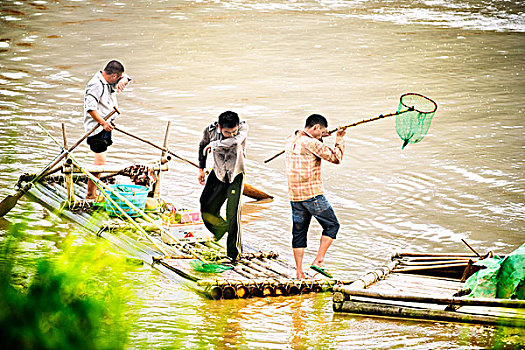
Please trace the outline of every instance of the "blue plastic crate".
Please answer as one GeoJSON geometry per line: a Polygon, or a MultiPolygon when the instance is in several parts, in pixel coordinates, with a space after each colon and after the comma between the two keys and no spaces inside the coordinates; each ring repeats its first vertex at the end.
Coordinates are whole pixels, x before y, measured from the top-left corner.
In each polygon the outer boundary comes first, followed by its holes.
{"type": "MultiPolygon", "coordinates": [[[[147,197],[149,190],[146,186],[132,185],[127,185],[118,184],[108,186],[114,191],[118,193],[141,210],[144,210],[146,203],[147,197]]],[[[140,214],[135,210],[130,207],[123,201],[118,198],[113,194],[106,190],[105,191],[110,197],[113,200],[130,216],[139,216],[140,214]]],[[[113,205],[110,201],[106,199],[105,202],[105,208],[110,216],[122,216],[121,211],[113,205]]]]}

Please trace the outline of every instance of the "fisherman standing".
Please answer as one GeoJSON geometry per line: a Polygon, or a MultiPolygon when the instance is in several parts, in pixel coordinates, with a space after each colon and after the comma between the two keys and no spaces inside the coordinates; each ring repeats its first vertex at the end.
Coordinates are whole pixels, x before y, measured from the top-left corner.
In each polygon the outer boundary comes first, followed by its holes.
{"type": "MultiPolygon", "coordinates": [[[[104,117],[114,110],[114,107],[118,107],[116,94],[122,91],[131,80],[129,76],[124,73],[124,66],[116,60],[109,61],[104,69],[96,73],[87,84],[84,95],[84,127],[87,132],[97,125],[99,126],[87,140],[87,142],[94,154],[94,165],[104,165],[106,162],[106,152],[108,147],[112,144],[111,133],[114,127],[111,120],[104,121],[104,117]]],[[[86,199],[95,199],[97,195],[97,190],[95,184],[89,179],[86,199]]],[[[97,177],[100,178],[100,174],[93,174],[97,177]]]]}
{"type": "Polygon", "coordinates": [[[289,199],[291,200],[293,226],[292,231],[292,245],[296,267],[296,274],[298,279],[303,279],[305,276],[302,265],[305,249],[307,245],[307,235],[312,216],[317,219],[323,230],[317,255],[310,267],[316,271],[330,278],[333,278],[325,269],[324,258],[326,253],[336,236],[340,226],[333,210],[324,195],[321,176],[321,160],[325,160],[338,165],[342,160],[345,147],[343,138],[346,133],[344,129],[337,129],[334,150],[323,143],[323,136],[328,136],[327,128],[328,124],[326,118],[317,114],[313,114],[307,118],[304,130],[298,130],[287,138],[285,148],[289,199]]]}
{"type": "Polygon", "coordinates": [[[218,242],[228,231],[227,242],[227,256],[233,262],[237,260],[242,251],[240,219],[241,198],[244,186],[245,154],[248,126],[245,120],[241,122],[237,113],[230,111],[226,111],[219,116],[218,120],[205,128],[199,146],[199,172],[198,179],[201,185],[205,185],[200,200],[202,220],[209,231],[213,233],[218,242]],[[206,181],[205,170],[207,156],[213,150],[214,166],[206,181]],[[226,200],[226,220],[220,214],[220,210],[226,200]]]}

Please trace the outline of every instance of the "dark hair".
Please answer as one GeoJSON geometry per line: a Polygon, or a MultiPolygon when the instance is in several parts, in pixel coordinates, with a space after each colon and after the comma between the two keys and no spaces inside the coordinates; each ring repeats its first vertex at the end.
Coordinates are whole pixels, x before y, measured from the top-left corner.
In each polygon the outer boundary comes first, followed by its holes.
{"type": "Polygon", "coordinates": [[[119,61],[113,60],[109,62],[108,62],[105,68],[104,69],[105,73],[109,75],[116,74],[122,74],[124,71],[124,67],[119,61]]]}
{"type": "Polygon", "coordinates": [[[219,115],[218,122],[218,123],[220,127],[233,128],[239,125],[240,121],[238,114],[234,112],[230,111],[226,111],[219,115]]]}
{"type": "Polygon", "coordinates": [[[319,124],[324,127],[328,127],[328,123],[326,118],[321,115],[317,114],[311,114],[306,120],[305,127],[306,127],[310,128],[318,124],[319,124]]]}

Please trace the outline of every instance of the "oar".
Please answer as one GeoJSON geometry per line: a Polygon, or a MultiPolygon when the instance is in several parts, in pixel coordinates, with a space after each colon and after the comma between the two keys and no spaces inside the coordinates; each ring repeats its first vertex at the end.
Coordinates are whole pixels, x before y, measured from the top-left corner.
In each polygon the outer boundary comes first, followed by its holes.
{"type": "MultiPolygon", "coordinates": [[[[197,164],[183,157],[179,156],[168,149],[164,147],[155,144],[151,142],[133,134],[127,131],[121,129],[115,126],[114,129],[124,134],[136,139],[140,141],[148,144],[173,156],[178,159],[194,166],[195,167],[200,168],[197,164]]],[[[245,183],[243,191],[243,194],[251,198],[258,200],[265,199],[270,199],[274,197],[250,185],[245,183]]]]}
{"type": "MultiPolygon", "coordinates": [[[[357,122],[345,126],[339,127],[344,130],[350,127],[353,127],[361,124],[370,122],[388,117],[393,116],[407,112],[414,109],[410,109],[399,111],[392,113],[383,115],[383,114],[376,117],[375,117],[357,122]]],[[[282,149],[282,151],[269,158],[265,160],[264,159],[264,163],[267,163],[281,155],[286,151],[282,149]]],[[[337,128],[330,131],[328,131],[328,136],[337,131],[340,128],[337,128]]]]}
{"type": "MultiPolygon", "coordinates": [[[[61,161],[67,154],[71,152],[99,127],[99,125],[94,127],[81,138],[72,146],[66,151],[68,152],[63,151],[50,163],[44,168],[28,183],[23,187],[18,190],[14,195],[10,195],[5,198],[0,204],[0,217],[2,217],[6,214],[17,204],[18,200],[30,190],[34,183],[46,175],[48,170],[51,169],[61,161]]],[[[108,120],[114,113],[121,114],[115,106],[114,110],[104,117],[104,121],[108,120]]]]}

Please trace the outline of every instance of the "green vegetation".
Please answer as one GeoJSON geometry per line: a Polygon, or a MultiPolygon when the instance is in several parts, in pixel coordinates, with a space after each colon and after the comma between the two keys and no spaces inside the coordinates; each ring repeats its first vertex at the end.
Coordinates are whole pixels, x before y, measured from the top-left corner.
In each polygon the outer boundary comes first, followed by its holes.
{"type": "Polygon", "coordinates": [[[0,347],[4,349],[122,349],[126,344],[131,322],[126,312],[130,295],[123,286],[124,271],[128,269],[125,258],[109,252],[108,246],[100,242],[75,246],[72,238],[67,238],[63,246],[63,251],[56,255],[38,259],[32,271],[28,271],[30,278],[24,285],[16,284],[16,271],[20,270],[20,256],[24,253],[18,248],[24,238],[27,227],[23,224],[14,224],[0,245],[0,347]]]}

